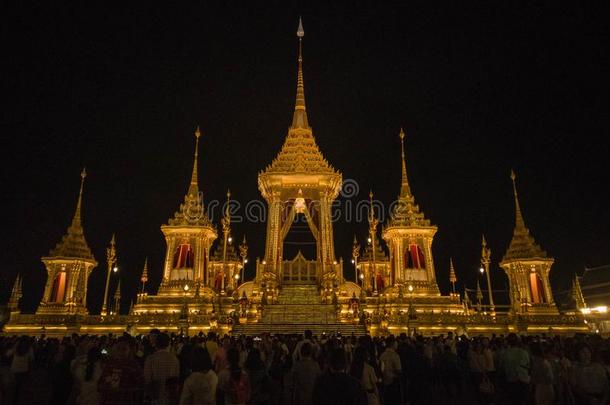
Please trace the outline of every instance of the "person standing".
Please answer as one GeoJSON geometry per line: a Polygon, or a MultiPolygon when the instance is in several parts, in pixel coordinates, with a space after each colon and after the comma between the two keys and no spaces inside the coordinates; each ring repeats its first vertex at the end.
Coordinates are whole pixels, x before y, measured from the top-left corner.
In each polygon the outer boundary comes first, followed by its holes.
{"type": "Polygon", "coordinates": [[[100,396],[100,405],[129,405],[137,402],[141,393],[140,387],[144,385],[144,380],[141,367],[135,358],[133,347],[127,338],[123,337],[118,340],[112,348],[109,359],[103,363],[102,374],[98,383],[98,389],[100,396]]]}
{"type": "Polygon", "coordinates": [[[526,400],[529,392],[530,378],[530,358],[528,352],[521,348],[519,338],[515,333],[510,333],[507,339],[509,347],[505,350],[500,360],[501,366],[501,372],[504,379],[506,395],[509,400],[514,404],[523,404],[526,400]]]}
{"type": "Polygon", "coordinates": [[[359,381],[345,373],[346,363],[345,353],[343,349],[337,348],[329,350],[328,357],[328,371],[318,377],[314,385],[312,396],[312,403],[315,405],[368,405],[367,396],[359,381]]]}
{"type": "Polygon", "coordinates": [[[158,349],[145,360],[144,369],[144,380],[149,387],[152,405],[164,405],[170,403],[170,398],[176,394],[176,391],[180,367],[177,357],[169,351],[170,337],[165,333],[160,333],[156,338],[155,346],[158,349]]]}
{"type": "Polygon", "coordinates": [[[300,353],[300,359],[293,364],[292,372],[293,402],[294,405],[307,405],[312,403],[312,393],[315,382],[321,373],[321,371],[318,363],[312,359],[312,346],[308,343],[306,343],[301,346],[300,353]]]}
{"type": "Polygon", "coordinates": [[[184,383],[180,400],[180,405],[216,405],[216,394],[218,378],[213,369],[212,362],[209,354],[205,348],[199,347],[195,347],[191,354],[191,368],[192,372],[187,378],[184,383]]]}
{"type": "Polygon", "coordinates": [[[218,394],[221,404],[228,405],[244,405],[251,399],[251,393],[250,382],[247,373],[239,366],[240,358],[240,353],[235,347],[231,347],[227,352],[227,356],[228,366],[219,373],[218,378],[218,394]]]}
{"type": "Polygon", "coordinates": [[[606,371],[602,365],[596,362],[592,362],[592,356],[591,349],[585,344],[580,344],[576,351],[578,361],[574,365],[572,369],[571,384],[577,403],[585,405],[597,405],[606,404],[608,399],[609,382],[606,371]]]}
{"type": "Polygon", "coordinates": [[[397,347],[397,343],[394,336],[390,335],[385,341],[386,345],[386,349],[382,353],[379,358],[381,366],[383,385],[383,393],[384,403],[389,404],[398,404],[401,400],[401,395],[400,376],[402,371],[402,367],[400,357],[396,351],[397,347]]]}
{"type": "Polygon", "coordinates": [[[354,351],[353,355],[353,359],[350,370],[350,375],[360,381],[364,390],[366,391],[368,405],[379,405],[380,403],[379,394],[377,385],[378,379],[376,374],[372,366],[366,362],[366,358],[368,357],[366,349],[359,345],[354,351]]]}
{"type": "Polygon", "coordinates": [[[101,358],[101,354],[100,350],[97,346],[89,349],[85,359],[79,358],[72,366],[74,382],[73,391],[74,403],[77,405],[95,405],[99,404],[99,400],[98,383],[102,373],[101,358]]]}

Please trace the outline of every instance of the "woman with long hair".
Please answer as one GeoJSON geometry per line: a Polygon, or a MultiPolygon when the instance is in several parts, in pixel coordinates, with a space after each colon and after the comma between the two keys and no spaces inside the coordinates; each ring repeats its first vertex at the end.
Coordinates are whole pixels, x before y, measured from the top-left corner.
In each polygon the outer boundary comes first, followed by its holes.
{"type": "Polygon", "coordinates": [[[216,394],[218,378],[213,368],[212,361],[206,348],[199,347],[194,347],[191,353],[191,373],[187,378],[184,383],[180,400],[180,405],[214,405],[216,402],[216,394]]]}
{"type": "Polygon", "coordinates": [[[350,370],[350,375],[360,381],[367,394],[368,405],[380,405],[379,394],[377,385],[378,379],[373,368],[366,360],[368,356],[367,350],[362,346],[357,346],[353,354],[353,359],[350,370]]]}
{"type": "Polygon", "coordinates": [[[270,397],[270,379],[265,367],[264,363],[262,360],[260,351],[256,348],[252,348],[248,354],[245,362],[244,367],[247,372],[250,381],[251,391],[252,392],[249,404],[254,405],[268,404],[270,397]]]}
{"type": "Polygon", "coordinates": [[[235,347],[231,347],[227,352],[227,358],[228,366],[219,373],[218,378],[218,396],[222,403],[226,405],[244,405],[250,400],[251,394],[250,382],[247,373],[239,366],[240,358],[240,353],[235,347]]]}
{"type": "Polygon", "coordinates": [[[73,367],[73,372],[74,382],[73,391],[74,403],[78,405],[94,405],[99,404],[99,395],[97,386],[102,373],[101,358],[101,350],[96,346],[89,349],[85,361],[77,359],[74,361],[79,361],[73,367]]]}

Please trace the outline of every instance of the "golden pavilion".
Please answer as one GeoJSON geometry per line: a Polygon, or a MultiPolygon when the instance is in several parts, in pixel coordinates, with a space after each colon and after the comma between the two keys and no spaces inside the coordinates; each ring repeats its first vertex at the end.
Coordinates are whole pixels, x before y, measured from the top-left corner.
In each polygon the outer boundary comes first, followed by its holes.
{"type": "MultiPolygon", "coordinates": [[[[356,271],[356,281],[345,280],[343,262],[335,254],[331,208],[342,187],[342,174],[325,159],[316,142],[306,109],[302,45],[305,30],[299,20],[296,98],[291,124],[278,154],[258,175],[258,189],[268,205],[264,255],[256,261],[255,278],[246,282],[244,274],[248,248],[245,240],[232,243],[230,211],[227,207],[219,227],[209,221],[198,180],[198,149],[201,130],[196,129],[193,166],[186,193],[174,214],[160,228],[166,242],[162,280],[156,294],[147,294],[148,264],[144,263],[141,276],[142,288],[127,314],[119,314],[120,287],[109,300],[108,281],[116,263],[114,237],[106,251],[106,289],[101,314],[89,314],[87,308],[87,281],[92,270],[98,265],[85,239],[81,214],[82,195],[86,174],[83,170],[75,214],[65,235],[43,260],[48,277],[39,308],[35,314],[20,314],[19,303],[22,292],[22,279],[18,275],[9,302],[10,320],[4,325],[3,332],[9,334],[144,333],[153,328],[190,334],[213,330],[222,333],[302,333],[306,328],[318,333],[366,334],[408,333],[435,334],[451,332],[477,334],[589,332],[589,328],[578,308],[561,312],[553,299],[549,278],[553,261],[534,240],[525,224],[517,194],[516,179],[512,173],[516,218],[512,241],[500,264],[509,279],[509,305],[495,305],[489,272],[490,252],[484,239],[482,244],[481,269],[487,280],[486,298],[479,285],[475,294],[455,291],[456,274],[451,262],[449,279],[454,288],[447,295],[440,291],[431,247],[438,229],[417,205],[408,180],[403,129],[399,132],[401,164],[401,184],[397,184],[398,198],[387,223],[383,224],[376,218],[371,191],[367,243],[362,248],[354,238],[352,261],[356,271]],[[304,223],[315,241],[315,257],[308,259],[300,252],[292,257],[285,257],[286,236],[296,220],[304,223]]],[[[575,297],[583,297],[579,286],[572,291],[575,297]]]]}

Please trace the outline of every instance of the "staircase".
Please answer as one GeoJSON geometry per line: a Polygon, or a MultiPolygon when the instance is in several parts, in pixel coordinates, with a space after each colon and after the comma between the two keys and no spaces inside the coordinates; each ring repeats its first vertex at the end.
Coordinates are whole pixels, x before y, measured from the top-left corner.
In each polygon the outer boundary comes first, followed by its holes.
{"type": "Polygon", "coordinates": [[[265,305],[260,323],[237,325],[233,326],[233,334],[242,334],[255,335],[267,332],[278,334],[301,334],[306,330],[310,330],[317,335],[324,333],[330,334],[339,332],[344,335],[362,335],[366,333],[366,328],[362,325],[344,324],[337,321],[333,305],[321,302],[316,284],[295,284],[293,285],[284,285],[278,297],[278,304],[265,305]]]}

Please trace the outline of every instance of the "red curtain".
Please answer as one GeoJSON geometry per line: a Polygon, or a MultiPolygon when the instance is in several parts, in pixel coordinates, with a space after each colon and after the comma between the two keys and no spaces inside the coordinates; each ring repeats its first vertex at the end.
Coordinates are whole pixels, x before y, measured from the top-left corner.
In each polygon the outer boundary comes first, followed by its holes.
{"type": "Polygon", "coordinates": [[[193,252],[189,243],[181,243],[177,249],[174,255],[173,268],[193,268],[193,252]]]}

